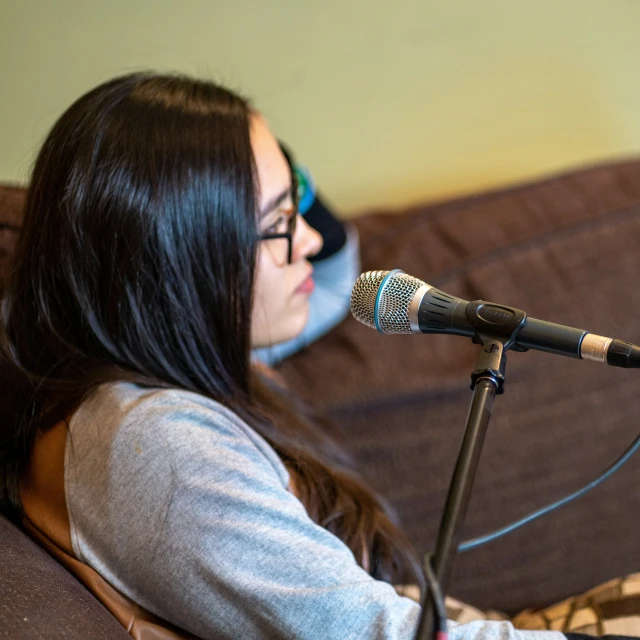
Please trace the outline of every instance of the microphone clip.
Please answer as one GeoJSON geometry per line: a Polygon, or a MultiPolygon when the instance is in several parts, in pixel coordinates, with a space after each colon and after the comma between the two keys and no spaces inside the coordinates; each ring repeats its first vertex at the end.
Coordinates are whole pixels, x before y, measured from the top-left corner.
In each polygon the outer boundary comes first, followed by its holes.
{"type": "Polygon", "coordinates": [[[475,389],[477,382],[483,379],[487,379],[493,382],[496,388],[496,394],[502,394],[504,390],[506,359],[506,351],[512,348],[516,350],[526,350],[517,346],[516,341],[518,333],[526,321],[526,313],[518,309],[481,301],[474,301],[467,305],[465,312],[468,321],[474,329],[473,342],[483,347],[471,376],[471,390],[475,389]]]}
{"type": "Polygon", "coordinates": [[[470,387],[473,391],[477,383],[483,379],[487,379],[493,382],[496,388],[496,394],[502,394],[504,390],[505,373],[506,365],[506,352],[502,343],[498,340],[488,340],[484,345],[476,363],[476,367],[471,375],[471,383],[470,387]]]}

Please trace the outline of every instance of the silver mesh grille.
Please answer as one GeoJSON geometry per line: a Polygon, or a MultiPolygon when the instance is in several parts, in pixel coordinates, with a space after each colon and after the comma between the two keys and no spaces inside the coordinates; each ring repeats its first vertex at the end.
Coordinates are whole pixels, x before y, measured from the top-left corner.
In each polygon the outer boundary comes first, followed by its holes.
{"type": "MultiPolygon", "coordinates": [[[[380,295],[377,317],[381,332],[387,334],[412,334],[409,318],[409,307],[416,291],[426,283],[401,271],[397,270],[386,281],[380,295]]],[[[356,319],[370,327],[376,328],[375,307],[378,294],[382,282],[391,271],[370,271],[360,275],[353,287],[351,297],[351,312],[356,319]]]]}
{"type": "Polygon", "coordinates": [[[360,275],[353,286],[351,296],[350,309],[353,316],[362,323],[372,328],[376,328],[374,315],[375,303],[379,287],[389,271],[368,271],[360,275]]]}

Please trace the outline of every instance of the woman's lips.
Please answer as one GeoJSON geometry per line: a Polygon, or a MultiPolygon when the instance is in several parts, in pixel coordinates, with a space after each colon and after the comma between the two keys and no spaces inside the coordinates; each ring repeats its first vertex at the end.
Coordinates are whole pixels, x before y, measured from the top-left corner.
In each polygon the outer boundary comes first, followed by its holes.
{"type": "Polygon", "coordinates": [[[305,279],[296,289],[296,293],[300,293],[310,295],[313,291],[315,287],[315,284],[311,273],[305,279]]]}

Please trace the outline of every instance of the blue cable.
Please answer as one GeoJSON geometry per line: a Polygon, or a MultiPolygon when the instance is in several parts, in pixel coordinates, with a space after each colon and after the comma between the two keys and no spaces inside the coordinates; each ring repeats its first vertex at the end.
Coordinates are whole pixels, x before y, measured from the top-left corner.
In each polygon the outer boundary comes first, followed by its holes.
{"type": "Polygon", "coordinates": [[[542,516],[558,508],[567,504],[577,498],[582,496],[600,484],[616,472],[640,447],[640,435],[638,435],[632,443],[625,451],[611,466],[607,468],[603,474],[581,489],[547,506],[535,511],[515,522],[511,524],[486,535],[475,538],[460,544],[458,548],[459,552],[470,550],[501,537],[542,516]]]}

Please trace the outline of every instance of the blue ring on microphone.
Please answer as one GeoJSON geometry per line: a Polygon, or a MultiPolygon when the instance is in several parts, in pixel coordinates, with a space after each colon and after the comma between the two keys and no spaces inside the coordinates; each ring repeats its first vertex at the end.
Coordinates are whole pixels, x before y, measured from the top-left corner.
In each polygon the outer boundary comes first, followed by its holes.
{"type": "Polygon", "coordinates": [[[384,334],[381,328],[378,317],[379,315],[379,307],[383,290],[388,280],[395,274],[400,273],[405,273],[400,269],[394,269],[387,274],[379,286],[374,307],[374,320],[376,328],[379,332],[384,334]]]}

